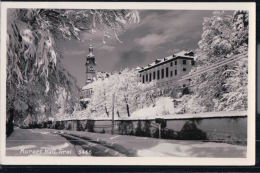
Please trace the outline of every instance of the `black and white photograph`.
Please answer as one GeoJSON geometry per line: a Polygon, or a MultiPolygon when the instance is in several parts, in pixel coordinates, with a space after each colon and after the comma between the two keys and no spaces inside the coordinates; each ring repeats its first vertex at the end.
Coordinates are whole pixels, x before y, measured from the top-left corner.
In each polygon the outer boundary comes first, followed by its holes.
{"type": "Polygon", "coordinates": [[[125,164],[165,164],[169,165],[182,164],[220,164],[254,164],[255,90],[255,46],[254,42],[255,8],[253,3],[238,4],[234,3],[207,4],[195,5],[191,3],[176,4],[172,3],[99,3],[65,3],[22,3],[14,4],[5,2],[1,12],[1,87],[1,109],[1,129],[2,162],[13,164],[33,163],[42,164],[40,159],[48,164],[62,163],[77,164],[119,164],[120,159],[125,164]],[[103,163],[94,159],[105,159],[103,163]]]}

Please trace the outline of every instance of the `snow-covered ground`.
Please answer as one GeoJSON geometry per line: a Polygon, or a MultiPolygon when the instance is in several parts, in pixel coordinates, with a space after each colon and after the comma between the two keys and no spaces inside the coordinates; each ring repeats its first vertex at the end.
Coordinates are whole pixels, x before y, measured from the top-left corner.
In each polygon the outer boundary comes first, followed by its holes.
{"type": "MultiPolygon", "coordinates": [[[[199,113],[193,114],[195,113],[176,114],[156,115],[156,114],[148,116],[146,113],[144,115],[133,117],[135,116],[127,117],[114,117],[114,120],[152,120],[156,118],[170,119],[174,120],[175,119],[180,119],[207,118],[215,118],[234,117],[247,117],[247,111],[221,111],[219,112],[207,112],[199,113]]],[[[56,120],[57,121],[76,120],[111,120],[112,118],[111,116],[109,117],[105,116],[93,117],[89,116],[85,117],[73,117],[73,116],[68,118],[68,117],[56,120]]],[[[149,108],[145,108],[142,110],[138,110],[138,112],[145,112],[147,109],[149,112],[149,108]]]]}
{"type": "Polygon", "coordinates": [[[174,140],[160,139],[145,137],[140,137],[124,135],[117,135],[94,133],[84,132],[63,130],[64,133],[71,134],[80,137],[84,137],[88,139],[97,143],[101,143],[109,146],[113,146],[117,150],[118,148],[122,149],[122,147],[127,150],[136,151],[135,155],[141,157],[196,157],[221,158],[219,157],[228,158],[242,158],[246,157],[247,150],[246,146],[242,146],[222,143],[210,142],[205,142],[198,140],[174,140]]]}
{"type": "Polygon", "coordinates": [[[247,147],[245,146],[234,145],[222,143],[209,142],[205,142],[198,140],[194,141],[188,140],[171,140],[132,136],[122,135],[117,135],[94,133],[78,131],[59,130],[47,129],[21,129],[17,128],[11,136],[7,138],[6,149],[6,154],[9,156],[86,156],[88,157],[93,155],[82,148],[83,146],[71,142],[60,136],[59,134],[69,134],[80,138],[88,144],[90,141],[89,147],[94,147],[93,149],[100,150],[106,157],[105,150],[113,147],[113,150],[128,153],[131,151],[135,156],[148,157],[190,157],[211,157],[215,158],[219,157],[228,158],[241,158],[246,157],[247,147]],[[103,145],[105,147],[95,147],[96,145],[103,145]]]}
{"type": "Polygon", "coordinates": [[[75,146],[74,146],[68,141],[59,135],[57,134],[51,133],[50,130],[34,129],[25,129],[15,128],[14,132],[12,133],[10,137],[7,138],[6,147],[6,154],[9,156],[77,156],[77,153],[75,151],[75,146]]]}
{"type": "Polygon", "coordinates": [[[204,143],[196,142],[188,144],[180,145],[180,143],[172,143],[162,142],[155,146],[148,149],[144,149],[138,150],[138,155],[141,156],[152,157],[157,156],[161,156],[168,157],[166,156],[185,157],[222,157],[226,155],[228,155],[228,157],[245,157],[246,153],[245,147],[243,146],[238,146],[227,144],[221,143],[220,145],[219,143],[207,142],[204,143]]]}
{"type": "Polygon", "coordinates": [[[174,105],[172,99],[169,97],[161,97],[156,100],[155,106],[151,105],[135,111],[131,114],[131,118],[137,119],[141,118],[142,119],[148,119],[153,118],[160,117],[163,115],[167,115],[174,114],[174,105]]]}
{"type": "MultiPolygon", "coordinates": [[[[207,118],[228,117],[243,117],[247,116],[247,111],[229,111],[213,112],[191,113],[187,113],[181,114],[176,112],[181,112],[175,108],[174,107],[174,103],[172,98],[168,97],[160,97],[156,100],[155,105],[153,105],[147,106],[132,112],[130,118],[126,115],[120,117],[119,118],[115,112],[114,116],[114,120],[145,120],[158,118],[171,119],[180,119],[201,118],[207,118]]],[[[85,120],[89,119],[94,120],[111,120],[112,118],[110,114],[109,118],[106,113],[100,114],[96,113],[90,114],[88,110],[84,110],[75,112],[71,115],[60,115],[60,117],[56,120],[85,120]]]]}

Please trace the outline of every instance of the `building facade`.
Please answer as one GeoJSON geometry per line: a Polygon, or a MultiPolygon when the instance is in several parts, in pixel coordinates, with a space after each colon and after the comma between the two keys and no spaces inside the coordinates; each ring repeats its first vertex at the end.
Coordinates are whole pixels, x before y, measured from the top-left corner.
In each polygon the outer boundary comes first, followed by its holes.
{"type": "MultiPolygon", "coordinates": [[[[192,67],[195,63],[194,58],[194,53],[191,51],[182,51],[180,52],[172,55],[168,57],[166,57],[162,59],[156,59],[153,63],[149,64],[145,67],[139,68],[140,81],[143,83],[148,83],[152,81],[156,81],[157,86],[160,87],[171,88],[176,81],[182,77],[190,72],[192,67]]],[[[187,85],[188,81],[188,80],[180,83],[180,85],[184,85],[183,86],[187,85]]]]}

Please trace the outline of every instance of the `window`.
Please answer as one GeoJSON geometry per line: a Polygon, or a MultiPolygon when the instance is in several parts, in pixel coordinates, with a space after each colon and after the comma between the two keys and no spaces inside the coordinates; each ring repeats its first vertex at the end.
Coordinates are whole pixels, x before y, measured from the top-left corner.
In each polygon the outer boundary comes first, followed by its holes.
{"type": "Polygon", "coordinates": [[[164,69],[161,69],[161,77],[163,80],[164,76],[164,69]]]}
{"type": "Polygon", "coordinates": [[[155,80],[156,76],[156,72],[154,70],[153,75],[153,80],[155,80]]]}
{"type": "Polygon", "coordinates": [[[170,71],[170,75],[172,78],[173,75],[173,71],[170,71]]]}
{"type": "Polygon", "coordinates": [[[149,81],[153,80],[152,79],[152,76],[150,72],[149,74],[149,81]]]}
{"type": "Polygon", "coordinates": [[[186,68],[183,68],[183,71],[186,71],[186,68]]]}
{"type": "Polygon", "coordinates": [[[166,79],[168,76],[169,70],[167,66],[166,69],[166,79]]]}
{"type": "Polygon", "coordinates": [[[145,76],[143,74],[143,83],[145,83],[145,76]]]}
{"type": "Polygon", "coordinates": [[[193,60],[191,60],[192,67],[193,66],[195,65],[195,61],[193,60]]]}
{"type": "Polygon", "coordinates": [[[170,64],[171,68],[173,66],[173,62],[171,62],[170,64]]]}
{"type": "Polygon", "coordinates": [[[146,74],[146,83],[148,80],[148,74],[146,74]]]}
{"type": "Polygon", "coordinates": [[[157,78],[159,81],[160,77],[160,71],[158,69],[157,74],[157,78]]]}
{"type": "Polygon", "coordinates": [[[183,60],[183,64],[186,65],[186,60],[183,60]]]}
{"type": "Polygon", "coordinates": [[[175,70],[175,77],[177,74],[177,70],[175,70]]]}
{"type": "Polygon", "coordinates": [[[175,65],[177,65],[177,59],[175,62],[175,65]]]}

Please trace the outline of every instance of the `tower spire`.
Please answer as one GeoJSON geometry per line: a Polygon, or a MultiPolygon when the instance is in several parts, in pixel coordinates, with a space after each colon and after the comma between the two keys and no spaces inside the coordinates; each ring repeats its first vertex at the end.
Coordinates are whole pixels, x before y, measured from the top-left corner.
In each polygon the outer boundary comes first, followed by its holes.
{"type": "Polygon", "coordinates": [[[94,50],[93,51],[92,39],[90,39],[89,52],[86,58],[86,84],[88,84],[92,82],[93,82],[93,81],[96,76],[96,66],[95,57],[93,52],[94,50]]]}
{"type": "Polygon", "coordinates": [[[94,57],[94,52],[93,54],[94,51],[92,43],[92,39],[90,39],[89,52],[88,57],[94,57]]]}

